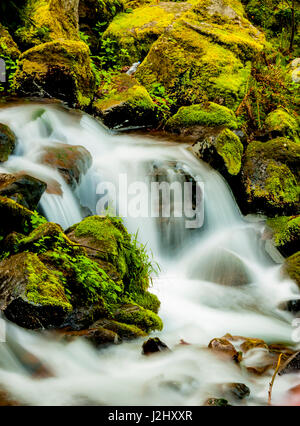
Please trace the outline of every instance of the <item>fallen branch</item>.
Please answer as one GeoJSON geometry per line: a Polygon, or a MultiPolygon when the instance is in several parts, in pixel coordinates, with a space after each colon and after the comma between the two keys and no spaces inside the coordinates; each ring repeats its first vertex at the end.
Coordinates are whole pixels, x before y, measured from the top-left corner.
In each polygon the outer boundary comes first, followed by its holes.
{"type": "Polygon", "coordinates": [[[271,405],[272,391],[275,379],[280,367],[281,357],[282,359],[283,353],[280,353],[279,357],[278,358],[277,365],[271,380],[268,393],[269,397],[268,398],[268,405],[271,405]]]}

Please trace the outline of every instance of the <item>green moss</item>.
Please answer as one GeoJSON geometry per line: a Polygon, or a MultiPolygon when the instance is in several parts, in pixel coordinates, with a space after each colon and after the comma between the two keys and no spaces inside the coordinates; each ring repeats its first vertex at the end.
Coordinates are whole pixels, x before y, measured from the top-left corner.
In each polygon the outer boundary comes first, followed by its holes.
{"type": "MultiPolygon", "coordinates": [[[[267,195],[271,204],[285,203],[290,204],[294,203],[299,201],[300,188],[294,175],[286,165],[281,165],[271,160],[267,166],[267,173],[269,176],[266,180],[265,186],[267,195]]],[[[260,191],[258,189],[257,193],[258,195],[260,191]]]]}
{"type": "Polygon", "coordinates": [[[143,6],[133,10],[131,13],[122,13],[117,15],[111,23],[103,35],[103,40],[109,40],[115,42],[114,47],[116,51],[126,50],[127,55],[118,55],[117,59],[118,65],[130,65],[134,62],[141,60],[145,57],[154,41],[158,38],[177,16],[190,7],[188,3],[164,2],[159,4],[143,6]]]}
{"type": "Polygon", "coordinates": [[[19,28],[16,33],[20,41],[27,49],[34,46],[44,43],[57,40],[74,40],[79,41],[78,25],[75,19],[75,15],[64,10],[59,1],[55,0],[29,0],[23,12],[24,26],[19,28]]]}
{"type": "Polygon", "coordinates": [[[0,123],[0,162],[4,162],[8,160],[9,155],[11,155],[15,148],[16,142],[16,138],[15,134],[11,131],[9,127],[5,125],[0,123]]]}
{"type": "Polygon", "coordinates": [[[216,139],[216,147],[217,151],[223,159],[225,164],[228,171],[231,175],[237,175],[241,168],[241,161],[243,153],[243,146],[239,138],[234,133],[227,129],[224,129],[216,139]]]}
{"type": "Polygon", "coordinates": [[[143,292],[135,293],[131,292],[129,296],[129,300],[130,302],[134,302],[140,306],[148,310],[150,310],[156,313],[158,313],[160,306],[160,302],[156,295],[153,294],[147,291],[143,292]]]}
{"type": "Polygon", "coordinates": [[[160,318],[153,312],[149,310],[142,308],[137,305],[131,305],[128,310],[128,307],[119,309],[114,315],[115,319],[118,321],[123,322],[128,324],[132,324],[140,328],[148,333],[152,330],[162,330],[163,324],[160,318]]]}
{"type": "Polygon", "coordinates": [[[0,57],[5,56],[10,58],[14,60],[17,60],[20,55],[20,51],[17,45],[9,33],[3,25],[2,26],[0,22],[0,57]]]}
{"type": "Polygon", "coordinates": [[[267,225],[272,229],[273,233],[273,239],[276,246],[283,246],[287,244],[295,242],[300,240],[300,216],[281,216],[283,217],[278,217],[267,220],[267,225]]]}
{"type": "Polygon", "coordinates": [[[147,335],[146,333],[136,326],[131,324],[131,325],[111,320],[104,320],[100,321],[101,325],[103,324],[103,327],[118,334],[122,339],[129,339],[142,337],[146,337],[147,335]]]}
{"type": "Polygon", "coordinates": [[[63,283],[63,277],[62,273],[48,269],[39,259],[37,255],[33,254],[27,254],[25,266],[27,270],[28,280],[26,291],[26,296],[28,301],[41,305],[51,305],[60,306],[67,310],[73,309],[66,296],[63,283]]]}
{"type": "Polygon", "coordinates": [[[268,131],[277,133],[295,140],[295,142],[299,142],[299,125],[297,119],[291,115],[281,108],[279,108],[269,114],[266,119],[265,124],[268,131]]]}
{"type": "Polygon", "coordinates": [[[211,3],[206,1],[198,1],[196,5],[177,20],[171,26],[152,46],[148,55],[137,71],[136,77],[149,91],[153,83],[160,82],[166,89],[168,94],[180,105],[196,104],[207,98],[211,101],[222,103],[231,109],[238,106],[246,91],[251,69],[250,58],[264,47],[264,37],[243,16],[240,7],[230,5],[230,12],[226,15],[228,9],[216,5],[215,11],[211,3]]]}
{"type": "Polygon", "coordinates": [[[298,285],[300,288],[300,251],[298,251],[298,252],[289,257],[286,261],[283,267],[283,269],[284,273],[289,275],[291,279],[295,281],[298,285]]]}
{"type": "Polygon", "coordinates": [[[211,102],[206,104],[198,104],[185,107],[181,107],[176,114],[169,119],[166,124],[166,128],[174,131],[178,129],[183,128],[195,126],[206,126],[210,127],[225,126],[233,129],[237,129],[237,123],[235,115],[232,111],[225,107],[211,102]]]}
{"type": "Polygon", "coordinates": [[[14,86],[17,92],[23,94],[40,94],[41,89],[45,90],[46,94],[68,101],[72,105],[77,104],[78,107],[86,107],[91,101],[94,95],[95,83],[95,76],[92,70],[89,49],[85,43],[77,41],[68,41],[70,40],[45,43],[30,49],[21,55],[16,74],[14,86]]]}

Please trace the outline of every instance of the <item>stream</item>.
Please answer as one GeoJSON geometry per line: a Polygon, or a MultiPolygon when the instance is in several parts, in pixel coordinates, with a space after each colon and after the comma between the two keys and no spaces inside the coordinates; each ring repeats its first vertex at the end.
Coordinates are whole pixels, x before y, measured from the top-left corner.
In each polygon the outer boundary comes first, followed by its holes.
{"type": "MultiPolygon", "coordinates": [[[[300,298],[296,284],[280,276],[280,264],[276,264],[266,252],[262,236],[265,224],[263,218],[243,217],[227,184],[220,174],[193,156],[187,144],[137,135],[110,132],[90,116],[65,109],[57,104],[15,104],[0,109],[0,122],[9,125],[18,137],[18,145],[14,154],[0,168],[1,173],[24,171],[44,181],[54,179],[61,185],[62,195],[44,193],[39,207],[48,220],[58,223],[65,229],[81,220],[88,213],[97,214],[97,185],[104,180],[118,184],[120,174],[126,174],[129,182],[141,181],[149,183],[154,166],[166,169],[169,181],[178,179],[178,168],[203,183],[204,193],[204,225],[196,229],[187,229],[184,218],[171,218],[163,222],[156,218],[123,218],[130,233],[138,232],[138,237],[151,251],[161,270],[150,290],[158,296],[161,302],[160,316],[164,323],[164,331],[152,333],[168,345],[173,351],[146,358],[141,353],[142,339],[97,350],[81,339],[68,343],[60,342],[52,334],[31,332],[7,322],[7,343],[0,343],[0,384],[20,402],[31,405],[202,405],[208,397],[222,397],[223,383],[243,383],[251,389],[250,398],[233,404],[266,405],[268,400],[268,387],[274,370],[262,376],[250,374],[247,370],[220,358],[207,349],[210,340],[227,334],[259,338],[269,343],[282,343],[296,347],[292,339],[292,314],[278,308],[283,301],[300,298]],[[42,148],[58,142],[83,146],[92,154],[93,164],[74,191],[54,169],[38,163],[38,159],[42,148]],[[53,373],[52,377],[34,378],[19,359],[23,350],[31,353],[53,373]],[[179,345],[181,338],[191,345],[179,345]]],[[[282,402],[289,388],[300,384],[300,374],[288,374],[276,378],[272,398],[273,405],[282,402]]]]}

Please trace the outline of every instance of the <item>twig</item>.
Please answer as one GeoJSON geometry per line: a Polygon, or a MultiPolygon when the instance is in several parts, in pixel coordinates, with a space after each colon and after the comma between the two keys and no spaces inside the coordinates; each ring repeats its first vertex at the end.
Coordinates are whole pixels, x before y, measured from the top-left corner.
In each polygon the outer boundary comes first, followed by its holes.
{"type": "Polygon", "coordinates": [[[272,390],[276,376],[279,370],[280,366],[281,359],[283,355],[283,353],[280,353],[277,363],[277,365],[271,380],[268,393],[269,397],[268,398],[268,405],[271,405],[272,390]]]}

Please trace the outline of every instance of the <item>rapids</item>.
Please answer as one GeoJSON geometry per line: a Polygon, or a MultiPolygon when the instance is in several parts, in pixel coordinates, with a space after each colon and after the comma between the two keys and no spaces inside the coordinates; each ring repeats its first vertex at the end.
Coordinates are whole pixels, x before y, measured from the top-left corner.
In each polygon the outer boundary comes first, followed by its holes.
{"type": "MultiPolygon", "coordinates": [[[[220,383],[237,382],[246,384],[252,393],[243,405],[266,405],[268,397],[268,387],[272,372],[262,377],[251,375],[244,369],[218,358],[206,349],[211,338],[222,336],[227,333],[295,345],[292,339],[292,315],[277,308],[283,301],[300,298],[296,284],[280,277],[280,265],[275,263],[266,252],[261,238],[264,227],[263,218],[243,218],[230,190],[223,178],[215,171],[195,158],[187,145],[133,134],[118,134],[110,132],[90,116],[70,111],[58,105],[26,104],[0,108],[0,122],[8,124],[18,137],[18,149],[0,168],[0,172],[25,171],[45,181],[53,178],[61,185],[63,196],[44,193],[39,206],[49,221],[58,222],[64,229],[78,222],[89,212],[95,214],[98,197],[96,188],[100,181],[118,182],[119,174],[127,174],[129,182],[140,181],[149,182],[153,164],[176,164],[204,183],[204,203],[205,209],[204,226],[194,230],[186,229],[183,218],[171,220],[162,226],[156,218],[124,218],[125,224],[131,234],[139,230],[139,240],[145,243],[162,269],[159,276],[154,278],[152,291],[156,293],[161,301],[160,315],[164,322],[164,331],[152,333],[159,337],[173,350],[160,356],[146,357],[141,356],[141,339],[97,351],[83,341],[76,341],[66,344],[58,341],[50,334],[37,334],[6,323],[7,343],[0,343],[0,384],[19,401],[25,404],[44,405],[74,405],[78,404],[111,405],[201,405],[209,397],[221,397],[220,383]],[[43,147],[57,142],[84,146],[92,155],[93,165],[73,192],[57,172],[37,161],[43,147]],[[20,359],[25,352],[31,353],[53,373],[49,378],[34,378],[20,359]],[[244,282],[239,285],[228,285],[235,269],[244,282]],[[178,345],[180,338],[194,345],[178,345]]],[[[280,403],[289,388],[300,383],[299,373],[276,377],[273,392],[273,403],[280,403]]]]}

